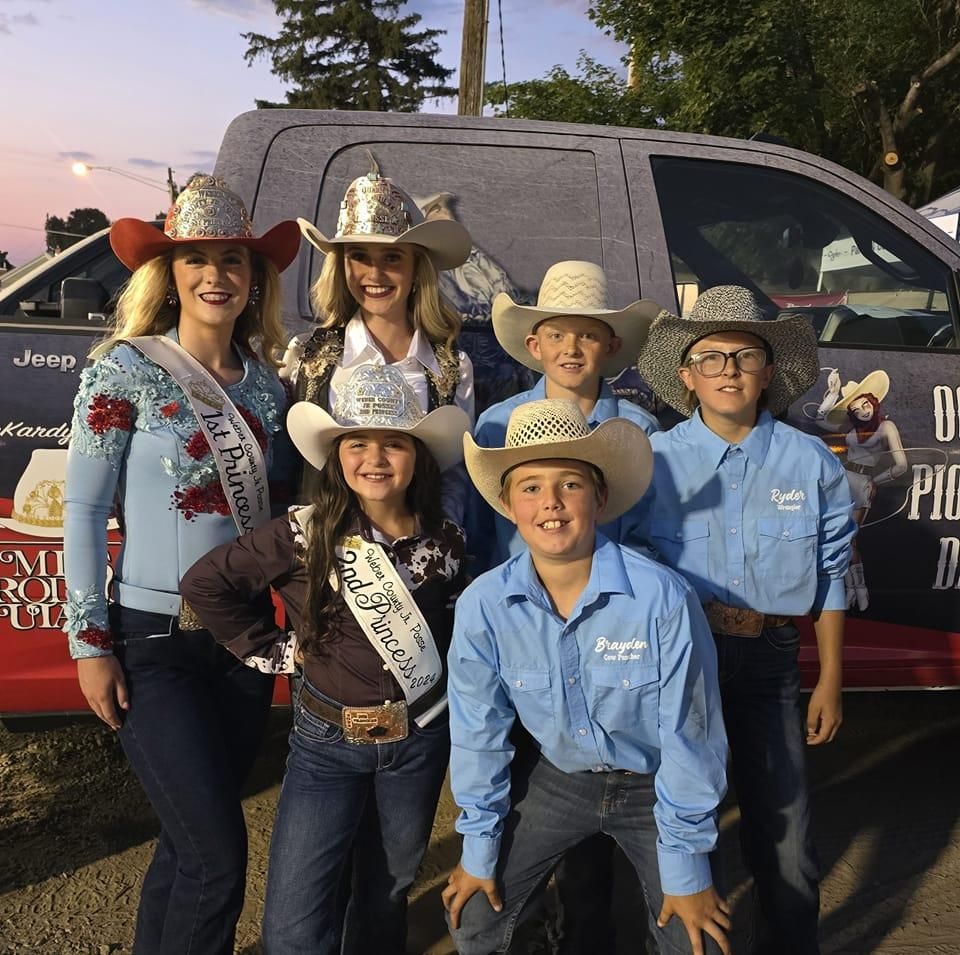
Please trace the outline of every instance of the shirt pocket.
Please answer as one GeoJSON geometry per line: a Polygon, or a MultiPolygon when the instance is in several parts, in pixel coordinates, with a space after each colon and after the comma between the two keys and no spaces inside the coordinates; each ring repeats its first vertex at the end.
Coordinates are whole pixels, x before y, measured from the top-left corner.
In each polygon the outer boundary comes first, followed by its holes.
{"type": "Polygon", "coordinates": [[[676,569],[695,569],[702,575],[706,572],[708,560],[708,548],[710,529],[708,521],[695,519],[685,521],[678,519],[671,520],[662,518],[651,520],[651,536],[653,544],[667,565],[676,569]]]}
{"type": "Polygon", "coordinates": [[[537,736],[540,728],[554,724],[556,719],[553,709],[551,673],[547,670],[524,667],[512,667],[502,666],[501,675],[520,720],[533,735],[537,736]]]}
{"type": "Polygon", "coordinates": [[[630,732],[635,729],[638,721],[657,724],[659,716],[659,674],[657,663],[598,666],[589,669],[593,690],[593,703],[591,710],[596,720],[607,733],[619,731],[630,732]]]}
{"type": "Polygon", "coordinates": [[[789,518],[759,518],[757,523],[758,541],[758,558],[763,571],[763,576],[794,583],[806,575],[816,574],[816,550],[818,538],[818,525],[815,519],[807,517],[789,518]]]}

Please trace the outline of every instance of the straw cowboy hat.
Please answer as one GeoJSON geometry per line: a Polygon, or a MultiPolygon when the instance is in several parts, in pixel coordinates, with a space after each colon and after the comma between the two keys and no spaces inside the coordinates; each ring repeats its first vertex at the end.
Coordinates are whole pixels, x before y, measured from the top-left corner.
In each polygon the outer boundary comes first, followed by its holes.
{"type": "Polygon", "coordinates": [[[547,270],[540,288],[536,306],[517,305],[507,293],[500,293],[492,304],[492,321],[496,337],[505,351],[517,361],[543,374],[543,364],[531,355],[525,344],[526,339],[540,322],[555,316],[584,316],[602,320],[622,341],[621,348],[602,364],[602,374],[611,378],[634,363],[645,341],[651,323],[659,311],[659,306],[648,300],[639,300],[619,310],[610,308],[607,302],[607,281],[603,269],[591,262],[569,260],[554,264],[547,270]]]}
{"type": "Polygon", "coordinates": [[[286,269],[296,257],[300,243],[299,231],[293,219],[280,222],[259,238],[254,237],[251,219],[240,197],[230,190],[223,179],[199,174],[183,189],[169,210],[162,233],[153,224],[134,218],[121,218],[111,226],[110,243],[118,259],[132,271],[150,260],[184,243],[194,244],[212,241],[228,241],[247,247],[272,261],[280,272],[286,269]]]}
{"type": "Polygon", "coordinates": [[[628,511],[642,496],[652,479],[653,457],[649,439],[640,427],[624,418],[610,418],[591,430],[576,403],[562,399],[543,399],[519,405],[510,415],[503,448],[479,447],[468,432],[463,438],[464,459],[471,478],[478,491],[492,508],[507,517],[500,495],[504,477],[513,467],[536,460],[557,459],[578,460],[592,465],[603,474],[608,488],[608,501],[603,513],[603,522],[611,521],[628,511]]]}
{"type": "Polygon", "coordinates": [[[853,401],[867,394],[874,396],[878,401],[883,401],[889,390],[890,383],[888,373],[882,370],[871,371],[862,381],[849,381],[841,388],[840,399],[826,415],[826,422],[831,426],[838,429],[848,425],[847,410],[853,401]]]}
{"type": "Polygon", "coordinates": [[[403,432],[421,440],[433,455],[440,469],[445,470],[463,459],[463,437],[470,429],[470,417],[459,407],[452,405],[440,407],[425,415],[415,393],[399,370],[389,365],[366,365],[357,369],[337,395],[332,415],[311,402],[301,401],[292,405],[287,418],[287,429],[292,441],[306,461],[319,470],[324,467],[334,441],[341,435],[357,430],[403,432]]]}
{"type": "Polygon", "coordinates": [[[350,182],[341,204],[335,236],[328,238],[313,224],[301,217],[297,221],[303,235],[314,247],[327,254],[338,245],[353,243],[414,244],[424,248],[438,270],[453,269],[463,264],[471,252],[471,239],[465,227],[456,220],[445,218],[426,219],[415,201],[389,178],[383,177],[375,170],[350,182]]]}
{"type": "Polygon", "coordinates": [[[683,318],[663,310],[653,324],[638,363],[640,372],[659,398],[688,417],[691,413],[687,390],[677,372],[692,345],[703,337],[722,332],[745,332],[760,338],[770,346],[776,368],[771,382],[766,391],[768,408],[773,415],[779,414],[813,385],[819,374],[816,334],[807,318],[797,314],[785,314],[774,320],[768,320],[752,292],[744,287],[727,285],[710,288],[700,295],[687,318],[683,318]]]}

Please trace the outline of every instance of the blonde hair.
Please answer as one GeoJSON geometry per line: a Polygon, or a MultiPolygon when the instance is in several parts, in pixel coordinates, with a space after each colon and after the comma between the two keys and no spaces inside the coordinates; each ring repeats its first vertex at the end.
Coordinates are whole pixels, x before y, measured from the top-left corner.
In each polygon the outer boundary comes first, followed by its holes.
{"type": "MultiPolygon", "coordinates": [[[[171,263],[173,255],[171,251],[160,254],[137,268],[123,289],[117,301],[113,327],[107,338],[95,347],[90,356],[102,354],[120,342],[133,337],[163,334],[178,324],[180,304],[171,306],[167,297],[173,282],[171,263]]],[[[257,356],[267,365],[276,368],[280,366],[286,338],[281,315],[281,290],[279,273],[274,263],[266,257],[250,251],[252,285],[259,286],[260,294],[256,304],[248,303],[235,322],[232,339],[245,350],[257,356]]]]}
{"type": "MultiPolygon", "coordinates": [[[[440,293],[437,270],[424,248],[412,245],[415,257],[414,284],[408,303],[414,327],[422,329],[431,342],[453,349],[461,327],[461,317],[440,293]]],[[[310,290],[311,305],[321,327],[330,328],[346,325],[360,306],[347,287],[344,245],[336,245],[332,251],[326,254],[320,274],[310,290]]]]}

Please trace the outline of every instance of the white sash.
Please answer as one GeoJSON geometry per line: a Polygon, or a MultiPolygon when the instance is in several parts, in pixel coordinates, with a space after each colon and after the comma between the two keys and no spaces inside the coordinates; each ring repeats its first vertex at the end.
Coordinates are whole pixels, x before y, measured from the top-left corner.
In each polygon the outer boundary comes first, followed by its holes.
{"type": "Polygon", "coordinates": [[[158,335],[129,338],[124,340],[166,370],[180,387],[191,406],[216,462],[221,483],[239,532],[242,536],[270,519],[270,503],[266,469],[262,451],[252,430],[224,390],[201,363],[170,338],[158,335]]]}

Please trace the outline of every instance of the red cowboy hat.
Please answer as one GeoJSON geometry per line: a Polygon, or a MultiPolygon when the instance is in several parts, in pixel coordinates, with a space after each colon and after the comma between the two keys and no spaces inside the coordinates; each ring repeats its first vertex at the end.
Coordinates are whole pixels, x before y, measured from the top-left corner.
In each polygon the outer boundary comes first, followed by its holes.
{"type": "Polygon", "coordinates": [[[162,232],[151,223],[134,218],[122,218],[113,223],[110,232],[111,246],[118,259],[132,271],[148,261],[180,244],[228,240],[269,258],[281,272],[292,263],[299,249],[300,231],[296,221],[286,220],[276,225],[259,238],[254,237],[251,220],[240,197],[228,189],[224,180],[206,175],[194,177],[170,208],[162,232]]]}

